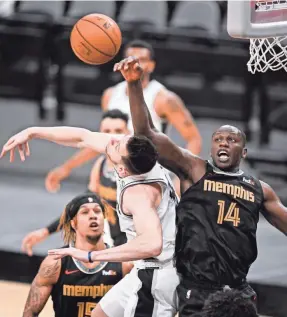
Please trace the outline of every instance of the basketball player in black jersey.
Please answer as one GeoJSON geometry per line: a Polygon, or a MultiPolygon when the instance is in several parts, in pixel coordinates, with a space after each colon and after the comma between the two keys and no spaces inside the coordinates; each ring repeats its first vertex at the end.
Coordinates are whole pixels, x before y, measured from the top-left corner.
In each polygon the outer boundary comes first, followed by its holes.
{"type": "MultiPolygon", "coordinates": [[[[123,263],[95,262],[91,264],[83,263],[70,257],[67,257],[60,260],[55,260],[52,256],[48,256],[44,260],[32,284],[25,306],[23,317],[33,317],[38,316],[44,307],[50,295],[52,296],[55,317],[85,317],[90,316],[92,311],[103,296],[116,284],[120,281],[122,277],[130,271],[133,266],[129,263],[123,263]]],[[[103,240],[104,216],[104,207],[101,201],[96,195],[91,193],[77,196],[67,205],[62,215],[60,223],[63,229],[65,243],[90,251],[95,250],[103,250],[108,247],[103,240]]]]}
{"type": "Polygon", "coordinates": [[[181,199],[177,209],[177,231],[175,257],[177,270],[181,277],[181,281],[178,287],[180,317],[190,316],[194,313],[201,310],[205,299],[213,292],[226,288],[238,289],[245,298],[255,299],[255,293],[247,283],[246,278],[250,267],[257,257],[256,231],[260,210],[272,225],[287,235],[287,210],[271,187],[267,184],[243,172],[240,168],[241,159],[245,158],[247,154],[245,135],[241,130],[232,126],[222,126],[212,134],[211,159],[206,161],[177,146],[165,135],[155,130],[147,107],[144,100],[141,82],[142,70],[136,58],[130,57],[113,66],[115,71],[120,71],[128,83],[130,105],[135,134],[141,134],[147,136],[155,145],[159,154],[159,162],[164,166],[172,171],[181,179],[182,191],[181,199]]]}
{"type": "MultiPolygon", "coordinates": [[[[118,217],[116,211],[116,181],[113,166],[104,154],[98,158],[93,167],[90,174],[90,180],[87,191],[98,194],[107,204],[106,207],[106,218],[109,224],[110,233],[114,246],[120,245],[126,242],[126,235],[120,230],[118,217]]],[[[111,110],[104,113],[100,125],[100,132],[115,134],[128,134],[128,115],[118,110],[111,110]]],[[[22,244],[22,250],[30,256],[34,255],[32,249],[34,245],[43,241],[51,234],[58,232],[60,217],[46,227],[31,232],[24,237],[22,244]]]]}

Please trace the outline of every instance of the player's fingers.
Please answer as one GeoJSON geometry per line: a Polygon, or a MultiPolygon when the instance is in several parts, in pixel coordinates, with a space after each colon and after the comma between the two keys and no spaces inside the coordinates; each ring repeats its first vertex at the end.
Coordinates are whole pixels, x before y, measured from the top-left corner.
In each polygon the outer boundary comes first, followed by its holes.
{"type": "Polygon", "coordinates": [[[30,156],[31,151],[30,153],[29,143],[27,141],[25,144],[25,152],[27,156],[30,156]]]}
{"type": "Polygon", "coordinates": [[[118,64],[120,63],[116,63],[113,68],[113,70],[114,72],[118,70],[118,64]]]}
{"type": "Polygon", "coordinates": [[[23,146],[24,145],[20,144],[18,145],[18,149],[21,161],[25,161],[25,156],[23,148],[23,146]]]}
{"type": "Polygon", "coordinates": [[[15,154],[15,150],[13,147],[10,151],[10,162],[13,162],[14,160],[15,154]]]}

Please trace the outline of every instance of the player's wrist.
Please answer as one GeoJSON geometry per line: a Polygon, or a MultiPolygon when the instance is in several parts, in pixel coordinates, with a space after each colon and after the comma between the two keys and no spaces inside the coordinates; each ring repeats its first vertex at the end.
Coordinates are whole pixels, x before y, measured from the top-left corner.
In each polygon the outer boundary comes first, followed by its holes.
{"type": "Polygon", "coordinates": [[[90,263],[92,263],[96,260],[93,259],[93,255],[94,251],[89,251],[87,256],[89,264],[90,263]]]}

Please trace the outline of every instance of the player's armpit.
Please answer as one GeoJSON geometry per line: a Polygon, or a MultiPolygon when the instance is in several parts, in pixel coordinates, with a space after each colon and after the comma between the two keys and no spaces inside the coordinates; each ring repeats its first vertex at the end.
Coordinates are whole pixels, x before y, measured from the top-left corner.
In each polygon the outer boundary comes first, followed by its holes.
{"type": "Polygon", "coordinates": [[[61,265],[59,260],[54,260],[50,257],[47,257],[42,263],[38,273],[35,278],[31,286],[29,294],[24,308],[23,317],[34,317],[38,316],[44,307],[51,293],[53,285],[57,282],[60,273],[61,265]]]}
{"type": "Polygon", "coordinates": [[[155,109],[158,115],[164,118],[172,125],[173,125],[185,140],[187,143],[187,147],[193,154],[198,155],[201,150],[201,137],[198,129],[190,113],[186,108],[182,100],[177,95],[172,92],[164,90],[158,94],[155,103],[155,109]]]}
{"type": "Polygon", "coordinates": [[[262,186],[264,197],[264,203],[262,211],[261,211],[265,218],[275,227],[279,230],[286,235],[287,235],[287,209],[282,203],[280,199],[271,187],[267,184],[261,181],[260,181],[262,186]]]}

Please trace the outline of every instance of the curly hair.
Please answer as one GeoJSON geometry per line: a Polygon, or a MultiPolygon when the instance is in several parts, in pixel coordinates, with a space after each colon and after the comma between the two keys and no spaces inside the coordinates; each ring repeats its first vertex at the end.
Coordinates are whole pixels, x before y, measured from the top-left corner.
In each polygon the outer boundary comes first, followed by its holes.
{"type": "Polygon", "coordinates": [[[243,297],[241,292],[237,290],[230,290],[226,291],[220,291],[210,295],[206,301],[204,307],[202,311],[202,316],[215,317],[258,317],[255,306],[252,301],[243,297]]]}

